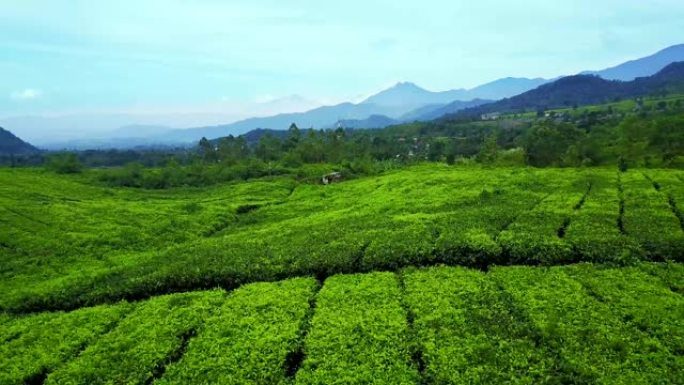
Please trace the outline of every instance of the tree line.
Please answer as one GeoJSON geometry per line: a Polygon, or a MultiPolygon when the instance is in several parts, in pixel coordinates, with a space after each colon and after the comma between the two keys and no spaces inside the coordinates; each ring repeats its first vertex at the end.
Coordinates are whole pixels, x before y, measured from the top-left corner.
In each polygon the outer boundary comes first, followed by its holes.
{"type": "Polygon", "coordinates": [[[211,140],[204,138],[193,148],[139,151],[86,151],[75,153],[55,153],[47,155],[41,162],[48,168],[59,173],[77,173],[86,168],[96,167],[97,178],[111,185],[153,188],[162,188],[187,185],[197,186],[226,181],[287,174],[293,174],[305,179],[317,179],[325,172],[338,171],[350,176],[371,174],[419,162],[444,162],[450,164],[477,164],[492,166],[572,167],[602,166],[631,167],[684,167],[684,111],[679,103],[668,104],[656,103],[648,108],[637,102],[637,113],[618,111],[611,106],[565,112],[538,113],[534,116],[511,116],[494,121],[439,121],[404,124],[380,130],[353,130],[341,128],[324,130],[301,129],[292,123],[286,133],[263,131],[259,137],[232,136],[211,140]]]}

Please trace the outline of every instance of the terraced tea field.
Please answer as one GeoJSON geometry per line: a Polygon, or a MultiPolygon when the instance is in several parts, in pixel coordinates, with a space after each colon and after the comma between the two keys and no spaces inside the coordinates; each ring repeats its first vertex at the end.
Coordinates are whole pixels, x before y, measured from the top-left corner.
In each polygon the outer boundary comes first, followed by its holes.
{"type": "Polygon", "coordinates": [[[558,169],[487,169],[450,167],[430,164],[326,186],[299,183],[286,176],[198,189],[145,190],[101,187],[86,176],[64,177],[36,170],[0,169],[0,384],[402,384],[513,383],[684,384],[684,172],[668,170],[558,169]]]}
{"type": "Polygon", "coordinates": [[[643,263],[633,267],[609,268],[584,264],[561,267],[496,267],[487,272],[460,267],[407,268],[396,273],[384,272],[331,276],[321,283],[312,278],[295,278],[279,282],[247,284],[231,292],[216,290],[160,296],[138,302],[123,302],[64,312],[51,312],[19,316],[4,316],[1,322],[0,383],[97,384],[468,384],[518,383],[535,384],[578,383],[643,384],[678,384],[684,382],[684,298],[680,286],[684,279],[683,265],[643,263]]]}

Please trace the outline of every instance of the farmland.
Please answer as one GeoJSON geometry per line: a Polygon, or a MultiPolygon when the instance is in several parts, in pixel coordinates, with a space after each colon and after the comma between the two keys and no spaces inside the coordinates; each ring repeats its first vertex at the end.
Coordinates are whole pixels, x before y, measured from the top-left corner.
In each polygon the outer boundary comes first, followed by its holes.
{"type": "Polygon", "coordinates": [[[126,299],[140,299],[171,292],[220,287],[231,289],[249,282],[278,280],[296,276],[314,276],[321,278],[335,274],[398,269],[402,267],[442,264],[485,268],[493,264],[553,265],[582,262],[682,261],[684,246],[682,225],[684,202],[684,175],[681,171],[636,169],[621,174],[613,169],[587,169],[461,168],[428,164],[328,186],[300,183],[286,176],[194,189],[146,190],[102,187],[78,176],[68,177],[29,170],[0,170],[1,244],[3,255],[0,308],[10,312],[65,310],[126,299]]]}
{"type": "Polygon", "coordinates": [[[326,186],[299,181],[293,176],[275,176],[195,188],[188,187],[152,190],[108,186],[87,174],[59,175],[36,169],[0,169],[0,384],[196,384],[384,384],[521,383],[675,384],[684,382],[684,213],[684,173],[679,170],[594,168],[494,168],[432,164],[416,165],[326,186]]]}
{"type": "Polygon", "coordinates": [[[247,284],[231,292],[217,290],[159,296],[147,300],[89,307],[69,312],[56,312],[6,317],[1,321],[3,345],[0,349],[0,383],[93,384],[205,384],[329,384],[514,383],[537,384],[576,383],[627,384],[680,383],[684,380],[682,368],[684,300],[665,276],[682,283],[684,271],[679,264],[640,263],[630,267],[612,268],[589,264],[555,267],[497,267],[487,272],[461,267],[406,268],[394,273],[387,272],[335,275],[318,284],[314,278],[296,278],[278,282],[247,284]]]}

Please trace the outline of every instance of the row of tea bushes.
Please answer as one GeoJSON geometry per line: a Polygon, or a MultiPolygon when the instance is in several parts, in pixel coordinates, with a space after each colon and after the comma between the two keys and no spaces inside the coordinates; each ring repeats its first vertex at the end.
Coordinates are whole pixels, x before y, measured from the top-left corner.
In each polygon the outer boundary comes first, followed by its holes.
{"type": "Polygon", "coordinates": [[[384,272],[330,276],[321,285],[315,278],[297,278],[276,282],[247,284],[229,293],[217,290],[160,296],[144,301],[22,316],[0,315],[0,384],[195,384],[365,384],[369,383],[422,384],[478,384],[501,383],[544,384],[575,383],[626,384],[679,384],[683,382],[684,304],[681,289],[684,273],[683,264],[641,263],[633,267],[578,264],[559,267],[496,267],[487,272],[459,267],[406,268],[398,273],[384,272]]]}

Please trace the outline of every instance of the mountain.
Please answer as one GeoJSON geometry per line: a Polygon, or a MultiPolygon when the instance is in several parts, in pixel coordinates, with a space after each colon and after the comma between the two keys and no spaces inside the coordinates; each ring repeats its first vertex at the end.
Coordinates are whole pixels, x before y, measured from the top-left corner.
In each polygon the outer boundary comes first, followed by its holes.
{"type": "Polygon", "coordinates": [[[212,139],[232,135],[240,135],[258,129],[286,130],[293,121],[300,127],[326,128],[337,127],[338,123],[351,128],[383,128],[389,125],[407,121],[420,121],[431,120],[446,113],[452,113],[464,108],[476,106],[488,102],[470,96],[475,95],[499,96],[504,95],[511,96],[520,91],[547,81],[542,79],[506,78],[477,87],[471,90],[454,90],[438,92],[431,92],[409,82],[399,83],[366,99],[359,104],[343,103],[332,106],[324,106],[304,112],[288,113],[267,117],[251,118],[224,125],[172,130],[157,138],[165,142],[193,142],[202,137],[212,139]],[[434,111],[444,109],[442,113],[434,111]]]}
{"type": "Polygon", "coordinates": [[[432,92],[424,89],[410,82],[401,82],[389,88],[367,98],[360,104],[404,108],[406,113],[416,108],[429,104],[444,104],[457,99],[461,90],[455,90],[436,92],[432,92]]]}
{"type": "Polygon", "coordinates": [[[616,66],[599,71],[587,71],[582,74],[594,74],[609,80],[615,80],[630,81],[640,77],[652,76],[657,73],[671,63],[676,62],[684,61],[684,44],[679,44],[664,49],[652,55],[640,59],[632,60],[616,66]]]}
{"type": "Polygon", "coordinates": [[[490,82],[471,89],[458,89],[436,92],[429,91],[409,82],[401,82],[364,100],[361,104],[371,104],[381,106],[409,107],[413,110],[427,105],[446,104],[459,100],[466,101],[477,99],[485,99],[496,100],[513,96],[532,89],[550,81],[540,78],[532,79],[507,77],[490,82]]]}
{"type": "Polygon", "coordinates": [[[280,114],[275,116],[242,120],[234,123],[223,125],[177,130],[170,132],[164,136],[164,140],[173,140],[198,141],[202,136],[211,139],[231,135],[240,135],[255,129],[265,129],[286,130],[294,122],[301,128],[324,128],[333,126],[336,121],[353,119],[364,119],[372,115],[394,115],[395,109],[391,107],[379,106],[372,104],[363,104],[343,103],[338,105],[321,107],[305,112],[280,114]]]}
{"type": "Polygon", "coordinates": [[[466,109],[448,117],[452,118],[476,118],[486,113],[503,112],[515,112],[532,111],[602,103],[614,100],[630,98],[665,92],[684,92],[684,62],[677,62],[669,65],[653,76],[638,78],[629,82],[607,80],[595,75],[578,75],[566,77],[511,98],[473,108],[466,109]]]}
{"type": "Polygon", "coordinates": [[[467,93],[458,98],[461,100],[486,99],[497,100],[514,96],[538,87],[551,81],[547,79],[539,78],[529,79],[531,78],[525,78],[507,77],[490,82],[466,91],[467,93]]]}
{"type": "Polygon", "coordinates": [[[22,140],[10,132],[0,127],[0,155],[22,155],[34,153],[39,152],[37,148],[22,140]]]}
{"type": "Polygon", "coordinates": [[[359,129],[368,128],[372,129],[377,128],[384,128],[393,125],[403,123],[419,121],[428,121],[433,120],[448,114],[452,114],[467,108],[475,107],[492,102],[492,100],[476,99],[468,102],[460,101],[456,101],[446,104],[432,104],[420,107],[396,119],[391,118],[383,115],[372,115],[365,119],[351,119],[338,121],[333,127],[341,127],[355,129],[359,129]]]}
{"type": "Polygon", "coordinates": [[[407,122],[419,121],[424,120],[424,117],[428,115],[433,111],[437,110],[446,106],[449,103],[441,103],[439,104],[430,104],[420,107],[409,112],[401,116],[400,120],[407,122]]]}
{"type": "MultiPolygon", "coordinates": [[[[420,115],[416,116],[412,119],[410,118],[402,117],[402,120],[407,122],[416,121],[427,121],[436,119],[445,115],[457,113],[459,111],[469,108],[475,107],[493,102],[492,100],[476,99],[467,102],[461,101],[455,101],[445,105],[441,105],[431,109],[423,108],[416,110],[421,112],[420,115]]],[[[409,117],[414,114],[411,113],[406,115],[409,117]]]]}

